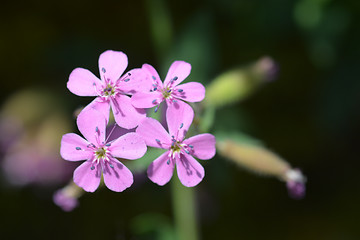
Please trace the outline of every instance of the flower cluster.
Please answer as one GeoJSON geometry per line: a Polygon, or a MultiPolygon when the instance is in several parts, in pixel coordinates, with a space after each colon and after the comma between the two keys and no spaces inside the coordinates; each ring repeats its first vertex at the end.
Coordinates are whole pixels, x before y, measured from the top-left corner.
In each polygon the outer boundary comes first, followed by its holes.
{"type": "Polygon", "coordinates": [[[103,176],[105,185],[113,191],[120,192],[131,186],[133,182],[133,176],[131,172],[119,159],[128,159],[133,160],[141,158],[147,152],[147,146],[168,150],[152,162],[148,168],[147,173],[150,180],[162,186],[171,180],[175,166],[180,180],[184,186],[191,187],[197,185],[204,178],[204,168],[193,158],[210,159],[215,155],[215,137],[210,134],[201,134],[184,139],[194,118],[194,110],[185,102],[198,102],[203,100],[205,96],[205,89],[202,84],[195,82],[180,84],[190,74],[191,65],[183,61],[175,61],[171,66],[163,84],[158,73],[153,67],[147,64],[123,74],[128,64],[127,56],[122,52],[109,50],[101,54],[99,58],[99,66],[100,80],[88,70],[81,68],[74,69],[70,75],[67,87],[73,93],[79,96],[97,96],[94,100],[80,112],[77,118],[77,126],[84,138],[74,133],[65,134],[62,138],[60,153],[65,160],[72,161],[87,160],[74,171],[74,182],[88,192],[94,192],[98,187],[103,176]],[[109,122],[111,108],[116,124],[125,129],[132,129],[136,128],[135,132],[129,132],[115,139],[109,141],[111,133],[105,137],[106,128],[109,122]],[[167,102],[166,117],[168,132],[157,120],[147,117],[145,109],[155,107],[155,113],[163,101],[167,102]]]}

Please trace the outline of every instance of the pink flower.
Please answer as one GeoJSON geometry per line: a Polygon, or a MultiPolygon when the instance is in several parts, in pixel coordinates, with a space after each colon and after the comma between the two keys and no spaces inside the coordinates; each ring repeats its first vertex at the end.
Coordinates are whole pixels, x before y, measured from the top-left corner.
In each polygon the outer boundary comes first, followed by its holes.
{"type": "Polygon", "coordinates": [[[62,137],[60,153],[65,160],[74,161],[87,160],[74,170],[74,182],[88,192],[94,192],[98,187],[103,172],[105,185],[113,191],[120,192],[131,186],[133,182],[133,176],[129,169],[115,158],[137,159],[143,156],[146,151],[146,146],[143,140],[135,133],[128,133],[110,142],[105,139],[105,130],[107,122],[105,117],[101,113],[94,109],[89,108],[81,112],[77,119],[78,129],[86,139],[83,138],[76,134],[72,133],[66,134],[62,137]]]}
{"type": "Polygon", "coordinates": [[[108,120],[111,105],[114,114],[115,120],[119,126],[129,129],[136,127],[141,119],[145,117],[145,111],[142,109],[137,109],[132,106],[129,95],[131,95],[142,88],[148,89],[143,72],[141,69],[133,69],[126,74],[121,76],[128,64],[127,56],[123,52],[107,50],[99,56],[99,68],[101,79],[99,79],[87,69],[79,68],[74,69],[70,75],[67,84],[68,89],[73,93],[79,96],[97,96],[93,102],[87,106],[101,111],[108,120]]]}
{"type": "Polygon", "coordinates": [[[170,106],[178,100],[182,100],[190,102],[199,102],[203,100],[205,96],[205,89],[203,85],[199,83],[195,82],[190,82],[183,84],[179,85],[190,73],[191,69],[191,65],[183,61],[175,61],[171,65],[166,77],[164,83],[162,83],[159,76],[157,72],[151,65],[145,64],[142,66],[142,70],[144,70],[149,75],[152,82],[152,88],[145,91],[139,91],[133,95],[131,101],[133,105],[137,108],[150,108],[156,106],[155,111],[156,112],[161,102],[166,101],[168,106],[170,106]]]}
{"type": "Polygon", "coordinates": [[[168,150],[155,160],[151,164],[148,168],[147,172],[149,179],[161,186],[169,182],[172,176],[176,162],[178,176],[183,185],[189,187],[197,185],[204,178],[204,168],[192,157],[194,156],[200,159],[205,160],[210,159],[214,156],[216,151],[215,146],[216,141],[214,136],[207,133],[194,136],[184,140],[184,138],[193,120],[194,113],[191,107],[186,104],[181,104],[179,108],[168,108],[166,116],[169,132],[169,134],[157,120],[150,118],[146,118],[141,121],[136,131],[145,141],[148,146],[166,149],[168,150]]]}

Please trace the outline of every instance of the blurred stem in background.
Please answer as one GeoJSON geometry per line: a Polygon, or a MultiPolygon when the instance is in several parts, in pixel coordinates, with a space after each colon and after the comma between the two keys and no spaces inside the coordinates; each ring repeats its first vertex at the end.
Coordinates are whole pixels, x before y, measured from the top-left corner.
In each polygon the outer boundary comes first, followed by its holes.
{"type": "MultiPolygon", "coordinates": [[[[179,181],[177,177],[173,176],[171,184],[173,207],[173,211],[175,222],[175,230],[178,240],[198,240],[198,230],[196,217],[195,188],[188,188],[183,186],[179,181]]],[[[168,56],[168,54],[172,45],[173,35],[170,13],[164,0],[146,0],[146,6],[148,13],[151,32],[151,36],[153,40],[154,48],[158,59],[162,64],[168,56]]]]}

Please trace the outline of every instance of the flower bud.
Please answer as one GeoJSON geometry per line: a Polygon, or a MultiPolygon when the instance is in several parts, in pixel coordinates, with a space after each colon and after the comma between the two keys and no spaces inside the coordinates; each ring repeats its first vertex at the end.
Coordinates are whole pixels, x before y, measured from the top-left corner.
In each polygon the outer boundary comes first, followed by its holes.
{"type": "Polygon", "coordinates": [[[75,184],[72,182],[63,188],[58,190],[54,193],[53,198],[54,203],[58,206],[64,211],[68,212],[71,211],[78,206],[79,203],[78,200],[84,192],[84,191],[75,184]]]}
{"type": "Polygon", "coordinates": [[[278,179],[287,183],[288,192],[290,197],[297,199],[302,199],[305,195],[305,185],[306,179],[299,169],[292,169],[289,163],[274,153],[260,146],[240,143],[230,140],[218,140],[217,145],[217,152],[221,155],[233,161],[242,167],[249,170],[263,175],[267,175],[277,177],[278,179]]]}
{"type": "Polygon", "coordinates": [[[225,105],[237,102],[242,100],[253,93],[265,82],[272,80],[276,77],[278,70],[277,64],[269,57],[263,57],[251,65],[246,67],[236,69],[228,71],[222,74],[217,77],[208,85],[206,89],[206,93],[205,104],[210,105],[216,107],[221,107],[225,105]]]}

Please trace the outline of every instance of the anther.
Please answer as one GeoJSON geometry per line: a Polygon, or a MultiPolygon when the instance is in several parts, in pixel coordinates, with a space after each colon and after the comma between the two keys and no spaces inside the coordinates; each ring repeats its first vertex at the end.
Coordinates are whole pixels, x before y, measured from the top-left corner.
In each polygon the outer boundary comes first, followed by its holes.
{"type": "Polygon", "coordinates": [[[187,150],[183,150],[188,154],[191,153],[187,150]]]}
{"type": "Polygon", "coordinates": [[[95,131],[98,132],[99,132],[99,130],[98,126],[96,126],[95,131]]]}
{"type": "Polygon", "coordinates": [[[157,106],[154,111],[156,113],[158,110],[159,106],[157,106]]]}
{"type": "Polygon", "coordinates": [[[108,144],[104,145],[108,147],[111,146],[111,143],[107,143],[108,144]]]}
{"type": "Polygon", "coordinates": [[[113,168],[115,167],[111,164],[108,165],[112,168],[113,168]]]}
{"type": "Polygon", "coordinates": [[[123,81],[127,82],[131,80],[130,79],[128,78],[123,81]]]}
{"type": "Polygon", "coordinates": [[[104,74],[106,71],[106,70],[103,66],[102,71],[104,74]]]}
{"type": "Polygon", "coordinates": [[[151,77],[153,78],[151,79],[156,80],[156,77],[154,76],[151,77]]]}
{"type": "Polygon", "coordinates": [[[176,76],[171,80],[175,81],[179,78],[176,76]]]}
{"type": "Polygon", "coordinates": [[[184,124],[182,122],[180,125],[180,130],[182,128],[184,124]]]}
{"type": "Polygon", "coordinates": [[[152,102],[152,104],[155,104],[156,103],[156,99],[155,98],[152,102]]]}
{"type": "Polygon", "coordinates": [[[81,150],[81,148],[80,147],[76,147],[76,150],[81,150]]]}
{"type": "Polygon", "coordinates": [[[155,139],[157,143],[160,143],[160,140],[159,139],[155,139]]]}
{"type": "Polygon", "coordinates": [[[182,91],[183,93],[183,89],[178,89],[177,91],[181,93],[182,91]]]}
{"type": "Polygon", "coordinates": [[[156,86],[153,91],[156,91],[157,90],[156,86]]]}
{"type": "Polygon", "coordinates": [[[193,145],[187,145],[191,148],[193,148],[193,145]]]}
{"type": "Polygon", "coordinates": [[[93,86],[96,86],[96,84],[97,83],[93,82],[93,86]]]}
{"type": "Polygon", "coordinates": [[[93,166],[92,165],[90,169],[93,170],[96,168],[93,166]]]}
{"type": "Polygon", "coordinates": [[[172,101],[173,103],[177,103],[177,100],[173,99],[172,101]]]}
{"type": "Polygon", "coordinates": [[[131,73],[129,71],[128,75],[131,76],[131,73]]]}
{"type": "Polygon", "coordinates": [[[170,163],[170,159],[167,160],[167,165],[171,164],[170,163]]]}

